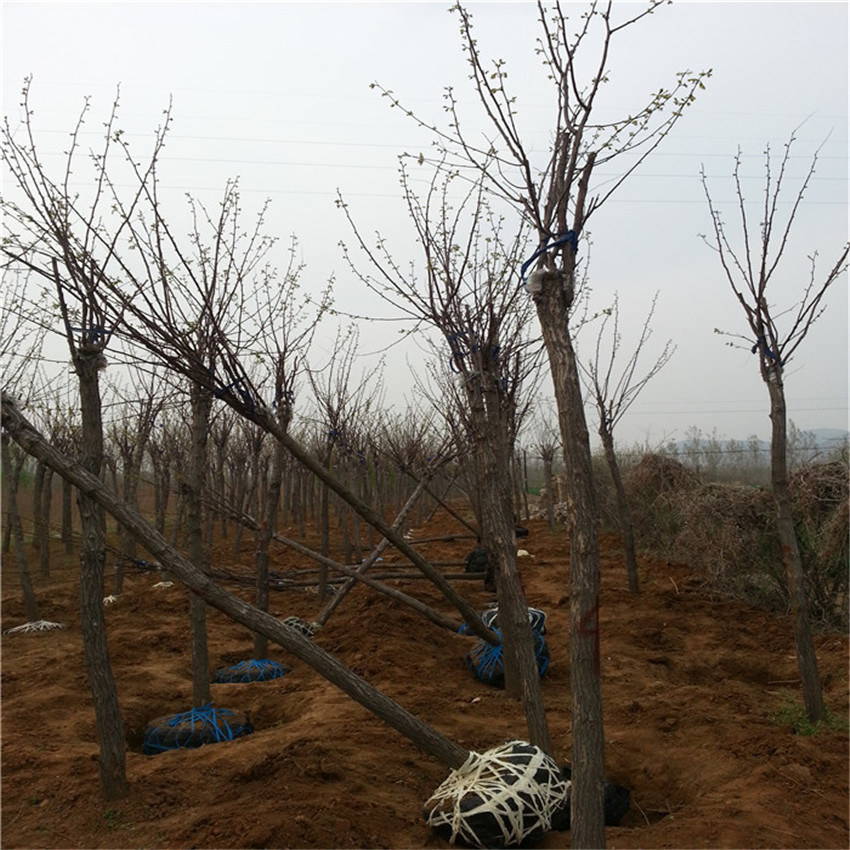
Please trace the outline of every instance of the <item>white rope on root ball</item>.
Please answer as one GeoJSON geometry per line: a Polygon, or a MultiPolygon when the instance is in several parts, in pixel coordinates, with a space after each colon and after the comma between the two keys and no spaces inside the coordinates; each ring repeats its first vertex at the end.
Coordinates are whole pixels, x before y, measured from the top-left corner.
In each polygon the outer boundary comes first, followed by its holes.
{"type": "Polygon", "coordinates": [[[536,840],[551,829],[554,814],[569,804],[570,781],[565,778],[555,761],[542,750],[526,742],[514,740],[480,754],[471,752],[466,762],[447,777],[425,804],[426,821],[439,835],[453,844],[458,841],[476,848],[515,847],[530,839],[536,840]]]}
{"type": "Polygon", "coordinates": [[[66,628],[64,624],[43,620],[37,620],[4,630],[2,635],[9,635],[21,633],[35,633],[39,632],[66,628]]]}

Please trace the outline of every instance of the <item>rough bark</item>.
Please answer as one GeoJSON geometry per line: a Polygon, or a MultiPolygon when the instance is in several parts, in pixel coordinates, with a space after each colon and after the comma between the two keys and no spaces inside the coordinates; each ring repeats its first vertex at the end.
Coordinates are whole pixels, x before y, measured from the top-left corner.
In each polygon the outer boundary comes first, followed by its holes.
{"type": "MultiPolygon", "coordinates": [[[[81,573],[80,587],[81,601],[81,627],[86,668],[93,700],[99,741],[99,767],[102,795],[107,802],[125,797],[129,794],[126,778],[124,731],[109,654],[103,605],[106,550],[106,521],[103,506],[78,489],[78,501],[82,530],[81,573]]],[[[88,346],[83,346],[74,354],[74,365],[79,380],[81,404],[82,440],[80,465],[95,477],[100,475],[103,459],[103,435],[98,373],[101,367],[102,355],[99,349],[87,350],[88,346]]]]}
{"type": "Polygon", "coordinates": [[[803,565],[792,514],[787,468],[787,415],[783,381],[780,368],[774,367],[766,370],[770,400],[771,436],[771,483],[784,562],[788,575],[789,593],[794,621],[794,638],[804,704],[810,721],[814,723],[825,718],[825,708],[816,654],[808,617],[808,604],[804,581],[803,565]]]}
{"type": "Polygon", "coordinates": [[[567,251],[563,272],[549,275],[540,292],[534,296],[551,370],[564,455],[566,485],[569,507],[570,553],[570,668],[573,745],[573,783],[571,797],[572,824],[571,843],[578,847],[604,847],[604,753],[599,636],[599,589],[600,583],[597,526],[589,437],[584,412],[582,388],[569,328],[575,260],[567,251]]]}
{"type": "MultiPolygon", "coordinates": [[[[284,462],[284,447],[275,441],[272,451],[272,462],[264,507],[262,524],[256,533],[255,565],[256,575],[256,589],[255,604],[258,609],[268,612],[269,602],[269,551],[272,537],[276,530],[277,517],[280,504],[284,462]]],[[[264,659],[268,652],[268,636],[255,632],[254,641],[254,659],[264,659]]],[[[278,409],[279,422],[285,430],[292,415],[282,403],[278,409]]]]}
{"type": "MultiPolygon", "coordinates": [[[[207,440],[212,404],[212,394],[194,384],[190,391],[191,415],[191,452],[186,494],[188,550],[189,558],[196,568],[202,572],[206,569],[203,533],[203,493],[206,483],[207,467],[207,440]]],[[[196,594],[190,593],[189,602],[192,654],[193,707],[199,708],[212,702],[206,621],[206,607],[204,601],[196,594]]]]}
{"type": "Polygon", "coordinates": [[[512,487],[510,472],[512,456],[509,423],[503,418],[510,414],[510,405],[503,405],[497,376],[487,374],[482,363],[481,375],[467,383],[470,412],[473,424],[470,432],[476,469],[476,485],[486,497],[480,499],[481,532],[482,542],[494,565],[502,640],[506,696],[522,701],[526,718],[530,742],[552,755],[553,749],[543,704],[540,677],[534,653],[534,641],[528,618],[528,607],[518,570],[512,487]]]}
{"type": "Polygon", "coordinates": [[[639,590],[639,584],[636,555],[634,529],[630,510],[623,481],[615,451],[612,431],[601,424],[598,432],[602,443],[607,463],[614,487],[619,525],[623,536],[628,585],[630,591],[636,594],[639,590]]]}
{"type": "Polygon", "coordinates": [[[53,494],[53,471],[48,469],[45,474],[41,508],[41,520],[39,525],[40,543],[39,547],[40,575],[44,578],[49,578],[50,574],[50,523],[53,494]]]}

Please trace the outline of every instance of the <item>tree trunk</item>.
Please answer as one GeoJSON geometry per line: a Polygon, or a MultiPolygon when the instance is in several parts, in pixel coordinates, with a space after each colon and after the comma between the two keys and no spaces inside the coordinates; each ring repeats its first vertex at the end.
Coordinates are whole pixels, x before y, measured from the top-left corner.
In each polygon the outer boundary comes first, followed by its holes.
{"type": "Polygon", "coordinates": [[[523,449],[522,456],[521,467],[518,461],[518,468],[521,479],[522,498],[524,513],[524,518],[526,521],[530,518],[529,501],[528,497],[529,493],[528,478],[527,450],[523,449]]]}
{"type": "MultiPolygon", "coordinates": [[[[227,434],[230,433],[226,431],[220,437],[215,444],[215,490],[223,498],[226,491],[226,469],[225,454],[227,442],[227,434]]],[[[226,512],[222,512],[220,518],[220,534],[222,540],[226,540],[228,535],[228,518],[226,512]]]]}
{"type": "Polygon", "coordinates": [[[39,612],[28,569],[23,532],[20,519],[17,496],[20,467],[12,464],[9,434],[4,432],[0,438],[2,447],[2,474],[6,487],[5,503],[6,507],[7,524],[14,546],[16,563],[20,580],[27,622],[35,622],[40,619],[39,612]]]}
{"type": "Polygon", "coordinates": [[[503,653],[506,696],[522,701],[531,743],[552,755],[553,750],[543,703],[539,672],[534,653],[534,640],[528,617],[528,607],[517,566],[517,549],[514,518],[511,467],[512,456],[507,415],[498,390],[498,376],[488,374],[482,369],[482,375],[467,383],[467,395],[472,421],[471,436],[476,470],[476,486],[480,494],[481,534],[483,545],[492,560],[495,572],[503,653]]]}
{"type": "Polygon", "coordinates": [[[43,464],[37,464],[33,478],[32,508],[33,526],[33,532],[31,545],[34,550],[38,551],[42,543],[43,537],[41,526],[43,518],[42,502],[43,498],[45,474],[46,470],[43,464]]]}
{"type": "Polygon", "coordinates": [[[186,487],[185,480],[178,474],[178,491],[175,518],[171,536],[171,544],[176,545],[182,533],[185,522],[186,506],[186,487]]]}
{"type": "Polygon", "coordinates": [[[766,373],[771,409],[770,416],[772,424],[771,453],[771,483],[783,555],[783,560],[788,574],[789,592],[794,620],[794,634],[797,660],[801,681],[803,700],[809,720],[814,723],[825,718],[825,708],[817,660],[808,617],[808,606],[802,561],[792,515],[787,473],[787,418],[783,379],[778,367],[770,366],[766,373]]]}
{"type": "Polygon", "coordinates": [[[154,520],[155,528],[160,534],[164,534],[167,508],[170,494],[170,470],[167,460],[163,457],[160,448],[155,445],[150,452],[153,476],[154,500],[154,520]]]}
{"type": "MultiPolygon", "coordinates": [[[[321,525],[320,534],[320,552],[324,557],[328,557],[330,552],[329,539],[330,512],[329,497],[329,487],[324,482],[321,486],[320,501],[320,521],[321,525]]],[[[320,568],[318,587],[318,598],[321,603],[327,594],[327,570],[324,566],[320,568]]],[[[329,442],[324,460],[324,464],[330,475],[333,444],[329,442]]]]}
{"type": "MultiPolygon", "coordinates": [[[[116,462],[111,454],[104,455],[103,465],[105,465],[112,481],[112,486],[116,496],[120,496],[119,484],[118,483],[117,464],[116,462]]],[[[116,523],[115,532],[120,534],[120,524],[116,523]]]]}
{"type": "MultiPolygon", "coordinates": [[[[123,463],[123,500],[134,509],[138,511],[138,489],[143,455],[138,446],[129,452],[123,463]]],[[[119,526],[119,557],[116,564],[114,590],[114,595],[120,595],[123,590],[123,582],[126,564],[134,562],[137,555],[135,538],[123,526],[119,526]]],[[[137,439],[142,440],[142,436],[137,434],[137,439]]]]}
{"type": "MultiPolygon", "coordinates": [[[[336,562],[280,534],[275,534],[274,539],[316,561],[319,565],[339,572],[355,583],[361,583],[394,600],[411,608],[437,625],[455,633],[459,631],[461,624],[413,597],[384,584],[377,580],[367,575],[362,563],[357,567],[350,566],[336,562]]],[[[315,621],[321,626],[323,622],[315,621]]]]}
{"type": "Polygon", "coordinates": [[[2,545],[2,553],[8,553],[11,549],[11,542],[12,538],[11,529],[11,518],[7,509],[6,516],[6,520],[3,526],[2,545]]]}
{"type": "Polygon", "coordinates": [[[449,767],[455,769],[461,767],[469,756],[468,752],[413,715],[373,686],[353,673],[335,658],[308,639],[270,615],[259,611],[239,598],[225,591],[203,573],[198,570],[160,535],[138,514],[119,501],[100,480],[50,446],[38,432],[8,402],[8,396],[3,393],[3,425],[26,452],[52,466],[58,474],[71,481],[91,499],[103,506],[134,532],[141,545],[165,566],[174,577],[215,607],[253,631],[263,633],[315,670],[393,728],[408,738],[424,751],[449,767]]]}
{"type": "MultiPolygon", "coordinates": [[[[437,510],[441,507],[461,524],[464,526],[477,538],[480,534],[479,529],[474,526],[452,508],[445,500],[449,493],[455,482],[454,476],[445,488],[442,496],[437,495],[432,487],[426,485],[425,492],[434,500],[434,504],[428,516],[428,521],[432,519],[437,510]]],[[[406,473],[413,481],[418,483],[417,478],[406,469],[406,473]]]]}
{"type": "MultiPolygon", "coordinates": [[[[110,801],[126,797],[129,793],[126,778],[124,732],[109,654],[103,605],[106,550],[106,521],[103,506],[78,489],[78,504],[82,527],[81,575],[81,626],[85,660],[94,706],[100,750],[99,755],[100,782],[104,799],[110,801]]],[[[98,372],[102,355],[99,350],[89,351],[82,350],[75,353],[74,364],[80,385],[82,431],[81,466],[96,477],[100,475],[103,458],[103,437],[98,372]]]]}
{"type": "Polygon", "coordinates": [[[541,290],[534,297],[552,375],[564,455],[566,484],[570,511],[570,665],[573,747],[571,809],[571,842],[573,847],[604,847],[604,744],[599,639],[599,593],[600,579],[597,522],[592,476],[592,462],[578,367],[569,329],[575,259],[567,248],[564,272],[548,275],[541,290]]]}
{"type": "MultiPolygon", "coordinates": [[[[277,517],[280,504],[285,451],[282,444],[275,442],[272,448],[272,462],[264,508],[264,517],[256,535],[255,567],[256,571],[256,590],[255,605],[259,610],[267,612],[269,605],[269,552],[272,537],[276,530],[277,517]]],[[[265,659],[268,653],[268,636],[255,632],[253,659],[265,659]]],[[[284,429],[292,416],[288,409],[282,403],[278,407],[278,419],[284,429]]]]}
{"type": "Polygon", "coordinates": [[[545,496],[544,500],[546,508],[548,526],[551,532],[555,527],[554,494],[553,491],[553,453],[546,450],[544,450],[542,455],[544,468],[545,496]]]}
{"type": "Polygon", "coordinates": [[[45,473],[41,507],[41,519],[39,524],[40,546],[39,544],[40,574],[43,578],[49,578],[50,574],[50,523],[52,504],[53,471],[48,469],[45,473]]]}
{"type": "Polygon", "coordinates": [[[71,483],[63,479],[62,484],[62,521],[61,538],[64,545],[65,554],[73,554],[73,489],[71,483]]]}
{"type": "Polygon", "coordinates": [[[518,454],[512,452],[512,478],[514,505],[514,517],[518,523],[521,517],[527,520],[527,511],[523,512],[522,487],[522,481],[521,466],[518,454]]]}
{"type": "MultiPolygon", "coordinates": [[[[636,556],[634,531],[630,509],[627,498],[614,447],[613,432],[601,423],[598,432],[603,446],[606,459],[614,487],[619,523],[623,537],[629,591],[635,593],[639,592],[639,585],[636,556]]],[[[601,422],[605,421],[601,416],[601,422]]]]}
{"type": "MultiPolygon", "coordinates": [[[[247,473],[243,464],[236,464],[234,472],[236,478],[235,489],[235,496],[233,504],[238,513],[244,512],[245,506],[245,501],[247,489],[247,473]]],[[[238,557],[241,550],[241,544],[243,533],[243,526],[237,525],[234,536],[233,557],[238,557]]]]}
{"type": "MultiPolygon", "coordinates": [[[[203,492],[206,482],[207,440],[212,403],[212,394],[194,384],[190,391],[190,398],[192,418],[191,435],[191,455],[186,494],[188,547],[189,559],[198,571],[204,572],[206,568],[203,534],[203,517],[202,508],[203,492]]],[[[192,652],[193,708],[199,708],[212,703],[211,695],[205,603],[196,593],[189,593],[189,600],[192,652]]]]}

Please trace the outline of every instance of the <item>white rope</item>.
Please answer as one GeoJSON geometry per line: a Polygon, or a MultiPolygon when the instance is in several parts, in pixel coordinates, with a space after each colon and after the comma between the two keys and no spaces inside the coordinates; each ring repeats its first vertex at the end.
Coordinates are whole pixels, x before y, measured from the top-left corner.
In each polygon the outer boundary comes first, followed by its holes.
{"type": "Polygon", "coordinates": [[[470,820],[479,815],[486,814],[503,836],[503,846],[517,846],[535,830],[548,831],[551,827],[553,812],[564,805],[570,785],[552,758],[540,749],[522,741],[512,741],[481,754],[471,752],[465,763],[450,774],[427,801],[426,808],[430,810],[427,820],[432,827],[449,826],[451,831],[449,841],[454,844],[457,839],[476,847],[486,847],[487,836],[479,836],[470,820]],[[468,797],[479,798],[481,804],[464,810],[461,803],[468,797]]]}
{"type": "MultiPolygon", "coordinates": [[[[540,609],[529,607],[528,612],[529,622],[531,626],[542,634],[546,634],[546,614],[540,609]]],[[[480,616],[485,625],[492,628],[499,628],[498,611],[498,602],[494,602],[489,606],[487,610],[483,611],[480,616]]]]}
{"type": "Polygon", "coordinates": [[[65,628],[64,624],[51,622],[44,620],[38,620],[4,630],[3,635],[18,633],[31,633],[49,630],[65,628]]]}
{"type": "Polygon", "coordinates": [[[309,623],[304,620],[294,616],[289,616],[280,621],[285,625],[295,630],[305,637],[311,638],[321,627],[317,622],[309,623]]]}

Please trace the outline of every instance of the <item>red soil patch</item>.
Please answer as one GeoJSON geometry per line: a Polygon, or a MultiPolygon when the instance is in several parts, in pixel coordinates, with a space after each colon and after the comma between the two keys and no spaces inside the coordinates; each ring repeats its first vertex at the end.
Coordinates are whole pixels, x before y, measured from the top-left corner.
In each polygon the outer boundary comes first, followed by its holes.
{"type": "MultiPolygon", "coordinates": [[[[214,705],[248,711],[257,732],[236,741],[148,757],[140,753],[142,732],[148,720],[190,708],[191,682],[186,592],[179,587],[152,589],[156,575],[129,575],[121,598],[106,609],[112,659],[128,741],[129,799],[107,805],[99,796],[95,723],[83,664],[74,560],[56,554],[52,581],[36,581],[42,618],[65,623],[68,629],[2,639],[2,847],[120,848],[375,847],[446,847],[423,823],[422,804],[449,772],[303,664],[273,645],[269,655],[295,669],[285,678],[266,683],[212,685],[214,705]]],[[[630,596],[616,538],[602,538],[601,636],[607,777],[632,789],[633,804],[621,827],[607,829],[608,847],[848,847],[848,734],[837,730],[803,738],[769,718],[783,703],[783,688],[799,696],[790,620],[728,602],[712,601],[686,567],[642,559],[640,596],[630,596]]],[[[474,679],[463,660],[474,639],[443,631],[407,609],[360,586],[350,596],[314,640],[401,704],[468,749],[479,751],[527,734],[520,706],[474,679]]],[[[568,545],[564,531],[550,533],[542,522],[532,521],[521,567],[528,603],[548,613],[548,642],[553,660],[542,687],[558,759],[569,760],[571,743],[567,601],[568,545]]],[[[838,715],[848,716],[847,637],[833,634],[817,636],[818,657],[828,705],[838,715]]],[[[211,609],[208,618],[212,670],[250,658],[252,639],[248,631],[211,609]]],[[[3,559],[2,628],[25,621],[12,558],[3,559]]],[[[318,608],[315,594],[290,591],[272,593],[272,613],[313,619],[318,608]]],[[[422,546],[432,560],[462,560],[471,547],[468,539],[422,546]]],[[[452,610],[428,581],[404,582],[404,589],[449,615],[452,610]]],[[[471,602],[482,607],[493,598],[478,581],[458,583],[471,602]]],[[[419,535],[443,534],[460,527],[438,515],[419,535]]],[[[307,565],[286,551],[273,557],[273,569],[307,565]]],[[[569,834],[552,832],[541,843],[546,848],[569,846],[569,834]]],[[[233,568],[232,558],[224,555],[217,567],[233,568]]],[[[248,540],[242,562],[251,563],[248,540]]]]}

